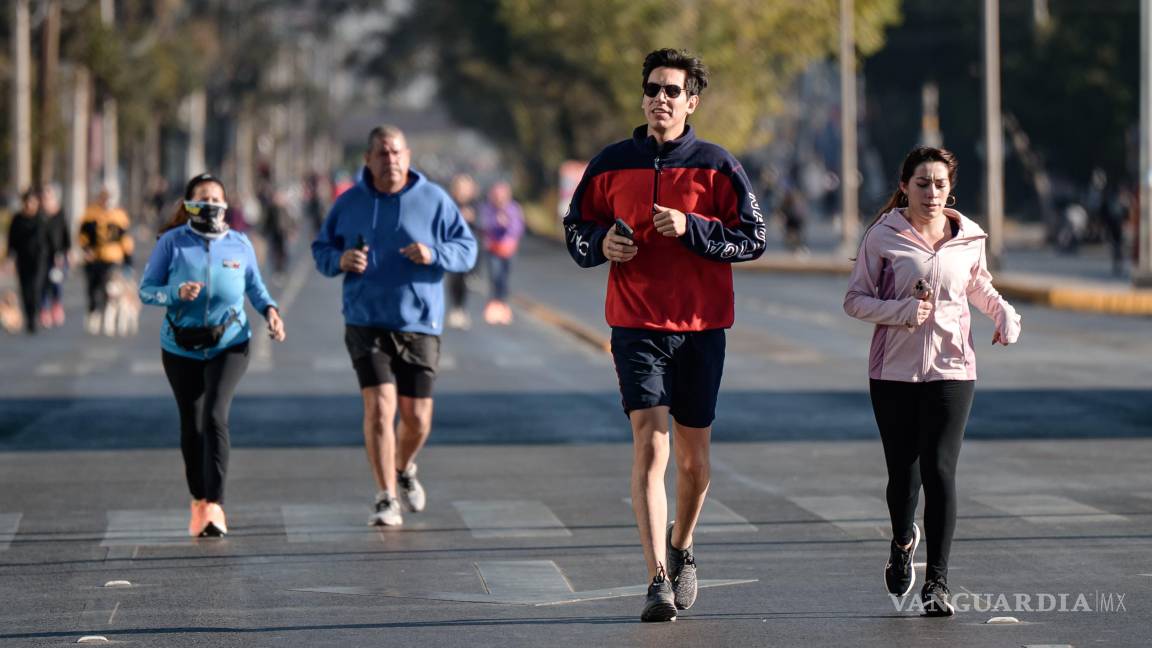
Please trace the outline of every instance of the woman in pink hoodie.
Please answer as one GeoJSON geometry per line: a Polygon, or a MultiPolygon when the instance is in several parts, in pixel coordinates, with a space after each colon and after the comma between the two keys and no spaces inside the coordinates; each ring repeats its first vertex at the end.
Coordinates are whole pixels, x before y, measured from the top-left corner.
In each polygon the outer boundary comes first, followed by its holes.
{"type": "Polygon", "coordinates": [[[910,593],[916,581],[912,558],[922,535],[914,520],[920,486],[924,487],[928,557],[921,599],[927,616],[951,616],[954,612],[946,582],[948,559],[956,518],[955,468],[974,393],[976,374],[969,303],[996,322],[992,343],[1012,344],[1020,335],[1020,317],[995,289],[986,265],[985,232],[971,220],[950,207],[957,165],[954,155],[945,149],[920,147],[911,151],[902,163],[898,189],[864,235],[844,303],[846,314],[876,325],[871,344],[869,368],[871,400],[883,445],[889,478],[886,495],[894,535],[883,577],[889,593],[900,597],[910,593]]]}

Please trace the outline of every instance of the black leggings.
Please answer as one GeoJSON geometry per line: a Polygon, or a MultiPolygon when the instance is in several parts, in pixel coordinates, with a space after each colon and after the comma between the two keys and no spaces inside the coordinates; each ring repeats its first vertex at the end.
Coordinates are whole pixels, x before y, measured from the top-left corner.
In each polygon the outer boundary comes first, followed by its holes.
{"type": "Polygon", "coordinates": [[[875,416],[882,440],[889,478],[886,494],[894,539],[901,545],[911,540],[920,487],[923,486],[926,500],[924,518],[927,547],[926,580],[946,580],[950,550],[956,519],[955,472],[965,428],[973,399],[975,381],[948,380],[919,383],[879,380],[870,380],[870,393],[875,416]]]}
{"type": "Polygon", "coordinates": [[[181,445],[185,466],[186,478],[192,498],[218,502],[223,502],[224,483],[230,448],[228,418],[231,402],[240,379],[246,371],[249,361],[248,342],[227,349],[212,359],[198,360],[163,351],[162,363],[176,399],[181,422],[181,445]]]}

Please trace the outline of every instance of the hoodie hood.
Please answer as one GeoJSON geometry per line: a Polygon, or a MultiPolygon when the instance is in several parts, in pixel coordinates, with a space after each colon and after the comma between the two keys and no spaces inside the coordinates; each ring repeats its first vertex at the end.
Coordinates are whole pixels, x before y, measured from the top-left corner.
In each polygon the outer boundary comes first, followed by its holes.
{"type": "Polygon", "coordinates": [[[360,189],[368,193],[371,197],[396,196],[403,195],[415,189],[420,185],[428,181],[424,175],[414,170],[409,169],[408,174],[408,180],[404,187],[398,192],[394,194],[390,194],[382,192],[375,188],[371,171],[367,166],[363,166],[359,175],[359,179],[357,185],[360,189]]]}
{"type": "MultiPolygon", "coordinates": [[[[956,210],[949,208],[944,208],[944,215],[951,221],[959,224],[959,229],[951,241],[986,239],[988,235],[977,223],[956,210]]],[[[919,242],[920,238],[916,233],[911,224],[905,216],[905,208],[899,207],[886,212],[876,224],[890,228],[901,234],[919,242]]]]}

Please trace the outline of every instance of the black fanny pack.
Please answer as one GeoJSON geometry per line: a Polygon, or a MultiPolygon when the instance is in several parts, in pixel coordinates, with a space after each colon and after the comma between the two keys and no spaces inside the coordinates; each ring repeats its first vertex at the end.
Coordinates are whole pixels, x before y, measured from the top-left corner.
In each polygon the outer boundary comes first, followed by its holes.
{"type": "Polygon", "coordinates": [[[239,319],[238,314],[235,310],[230,310],[230,316],[223,323],[208,327],[181,327],[175,324],[170,314],[166,316],[174,335],[174,339],[177,345],[189,351],[198,351],[215,347],[220,341],[226,329],[239,319]]]}

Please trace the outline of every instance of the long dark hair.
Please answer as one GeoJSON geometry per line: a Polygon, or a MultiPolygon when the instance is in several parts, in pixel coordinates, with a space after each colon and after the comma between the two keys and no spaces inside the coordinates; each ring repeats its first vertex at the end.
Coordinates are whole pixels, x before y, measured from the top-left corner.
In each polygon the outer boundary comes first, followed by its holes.
{"type": "Polygon", "coordinates": [[[212,183],[217,184],[226,195],[226,189],[221,181],[216,177],[209,173],[202,173],[190,179],[187,183],[183,198],[177,205],[171,217],[162,227],[158,233],[161,234],[170,230],[181,226],[187,222],[189,217],[184,208],[183,200],[191,200],[196,188],[201,184],[212,183]]]}
{"type": "MultiPolygon", "coordinates": [[[[947,149],[934,147],[918,146],[910,151],[906,156],[901,165],[899,180],[896,189],[866,229],[861,237],[861,245],[869,232],[881,219],[886,214],[897,207],[906,207],[908,203],[907,196],[899,185],[908,183],[919,165],[926,162],[939,162],[944,164],[948,171],[949,183],[951,187],[955,186],[958,166],[958,162],[954,154],[947,149]]],[[[856,257],[849,259],[855,261],[856,257]]]]}
{"type": "Polygon", "coordinates": [[[893,209],[907,206],[907,196],[899,185],[908,183],[919,165],[928,162],[939,162],[944,164],[948,171],[949,183],[951,187],[955,187],[958,164],[956,157],[951,151],[942,148],[919,146],[909,152],[902,163],[897,188],[877,214],[869,228],[877,222],[887,213],[893,209]]]}

